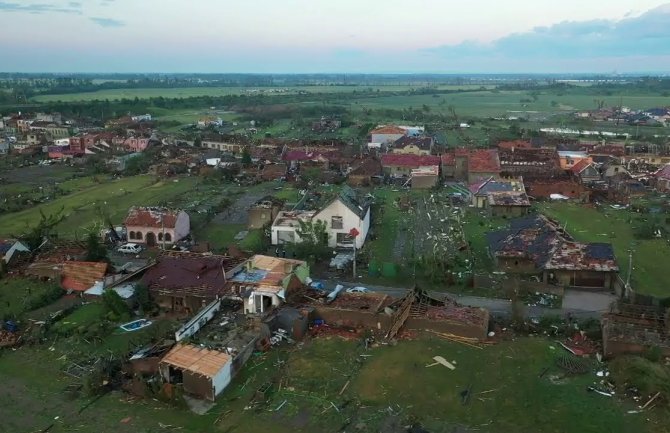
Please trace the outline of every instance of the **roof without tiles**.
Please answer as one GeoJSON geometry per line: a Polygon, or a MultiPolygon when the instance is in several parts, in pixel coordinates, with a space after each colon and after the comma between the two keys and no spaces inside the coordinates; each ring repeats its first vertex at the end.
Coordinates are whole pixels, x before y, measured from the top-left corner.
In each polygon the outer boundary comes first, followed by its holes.
{"type": "Polygon", "coordinates": [[[512,206],[529,207],[530,203],[528,198],[525,192],[519,191],[502,191],[500,192],[492,192],[488,194],[487,198],[489,206],[512,206]]]}
{"type": "Polygon", "coordinates": [[[398,148],[402,148],[413,145],[422,150],[429,151],[431,150],[433,143],[432,137],[416,137],[402,136],[394,142],[394,147],[398,148]]]}
{"type": "Polygon", "coordinates": [[[166,364],[179,369],[187,371],[210,378],[215,377],[217,373],[223,369],[228,363],[232,362],[231,356],[222,352],[207,349],[187,344],[180,344],[171,349],[159,363],[166,364]]]}

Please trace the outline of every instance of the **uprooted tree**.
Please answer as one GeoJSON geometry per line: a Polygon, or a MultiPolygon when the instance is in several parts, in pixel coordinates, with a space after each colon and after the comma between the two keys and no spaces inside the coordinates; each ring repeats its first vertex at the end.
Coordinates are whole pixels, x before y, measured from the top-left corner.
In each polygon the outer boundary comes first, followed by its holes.
{"type": "Polygon", "coordinates": [[[45,239],[48,239],[53,233],[54,228],[66,217],[63,214],[65,208],[62,208],[55,213],[47,215],[41,209],[39,210],[40,216],[39,222],[33,227],[28,226],[26,233],[22,236],[20,236],[20,239],[25,242],[29,249],[33,251],[41,245],[45,239]]]}

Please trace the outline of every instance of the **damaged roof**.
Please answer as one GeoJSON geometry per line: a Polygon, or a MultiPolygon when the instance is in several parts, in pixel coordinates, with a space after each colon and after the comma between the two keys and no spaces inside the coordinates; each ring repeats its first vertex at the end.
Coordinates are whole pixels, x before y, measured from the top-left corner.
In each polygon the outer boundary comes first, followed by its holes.
{"type": "Polygon", "coordinates": [[[176,223],[179,211],[171,210],[166,208],[154,207],[132,207],[129,212],[124,222],[126,226],[136,227],[171,228],[175,228],[176,223]]]}
{"type": "Polygon", "coordinates": [[[490,252],[498,257],[509,258],[527,258],[533,260],[538,268],[548,270],[565,270],[610,272],[619,270],[611,244],[605,243],[582,243],[574,241],[558,224],[542,215],[528,217],[511,220],[510,229],[487,233],[487,238],[490,252]]]}
{"type": "Polygon", "coordinates": [[[392,125],[384,125],[386,126],[381,126],[370,131],[370,134],[405,134],[406,130],[398,126],[392,125]]]}
{"type": "Polygon", "coordinates": [[[338,199],[350,210],[361,219],[363,219],[369,210],[371,203],[371,199],[350,187],[345,185],[341,190],[338,199]]]}
{"type": "Polygon", "coordinates": [[[576,163],[570,168],[571,172],[575,174],[579,174],[593,164],[587,159],[582,159],[576,163]]]}
{"type": "Polygon", "coordinates": [[[587,244],[567,241],[562,243],[556,248],[544,267],[546,270],[576,270],[581,271],[585,270],[605,272],[618,271],[619,269],[611,243],[591,243],[587,244]]]}
{"type": "Polygon", "coordinates": [[[670,180],[670,164],[667,164],[662,168],[657,171],[654,175],[657,179],[663,179],[670,180]]]}
{"type": "Polygon", "coordinates": [[[353,170],[349,174],[349,176],[370,176],[381,175],[382,171],[382,167],[381,163],[378,159],[370,157],[365,159],[353,170]]]}
{"type": "Polygon", "coordinates": [[[530,206],[529,200],[525,192],[521,191],[501,191],[499,192],[492,192],[488,193],[487,198],[489,206],[517,206],[526,207],[530,206]]]}
{"type": "Polygon", "coordinates": [[[500,163],[498,151],[497,149],[488,149],[484,150],[474,150],[470,152],[468,159],[468,168],[469,172],[500,172],[500,163]]]}
{"type": "Polygon", "coordinates": [[[433,145],[433,137],[416,137],[404,136],[397,139],[394,143],[394,148],[402,148],[413,145],[424,151],[430,151],[433,145]]]}
{"type": "Polygon", "coordinates": [[[181,370],[187,371],[210,378],[215,377],[228,363],[232,362],[232,356],[219,351],[202,348],[193,345],[185,344],[178,344],[170,350],[160,362],[162,364],[166,364],[181,370]]]}
{"type": "Polygon", "coordinates": [[[244,261],[233,257],[216,255],[186,254],[180,255],[161,256],[155,265],[144,274],[142,281],[149,289],[160,294],[177,294],[209,297],[222,294],[226,281],[225,273],[232,270],[244,261]]]}

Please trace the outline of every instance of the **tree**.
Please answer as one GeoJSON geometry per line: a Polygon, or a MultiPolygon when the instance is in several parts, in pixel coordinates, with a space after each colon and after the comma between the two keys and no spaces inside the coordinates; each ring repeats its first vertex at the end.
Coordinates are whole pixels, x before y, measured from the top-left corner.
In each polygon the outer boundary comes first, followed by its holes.
{"type": "Polygon", "coordinates": [[[244,167],[249,167],[252,163],[251,155],[249,150],[248,147],[244,147],[243,151],[242,152],[242,158],[241,162],[244,167]]]}
{"type": "Polygon", "coordinates": [[[195,138],[194,143],[194,147],[201,147],[202,145],[202,140],[200,136],[199,136],[195,138]]]}
{"type": "Polygon", "coordinates": [[[35,250],[43,243],[45,239],[49,238],[53,230],[64,218],[63,212],[65,208],[61,208],[60,210],[53,214],[46,215],[41,209],[39,210],[40,214],[40,221],[32,228],[29,227],[27,233],[23,236],[21,238],[26,244],[31,251],[35,250]]]}
{"type": "Polygon", "coordinates": [[[87,250],[86,261],[93,262],[108,261],[107,250],[100,240],[96,233],[92,230],[87,236],[86,242],[87,244],[87,250]]]}
{"type": "Polygon", "coordinates": [[[328,245],[329,236],[327,229],[326,222],[321,220],[311,221],[298,220],[299,226],[296,230],[296,234],[300,238],[300,242],[294,243],[294,250],[297,256],[305,259],[311,257],[315,259],[322,259],[330,255],[330,251],[328,245]]]}
{"type": "Polygon", "coordinates": [[[128,306],[120,296],[120,295],[113,290],[105,290],[102,296],[103,303],[108,312],[110,313],[118,319],[119,318],[128,316],[130,312],[130,308],[128,306]]]}

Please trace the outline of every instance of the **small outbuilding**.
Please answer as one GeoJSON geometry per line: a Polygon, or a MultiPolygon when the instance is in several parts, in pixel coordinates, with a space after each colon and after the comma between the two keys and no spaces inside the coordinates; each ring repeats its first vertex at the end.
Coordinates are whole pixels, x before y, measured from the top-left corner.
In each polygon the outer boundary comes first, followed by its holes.
{"type": "Polygon", "coordinates": [[[187,344],[178,344],[160,361],[159,366],[160,373],[166,382],[174,384],[182,384],[184,392],[198,398],[206,399],[212,401],[228,386],[232,378],[232,356],[219,351],[202,348],[187,344]]]}

